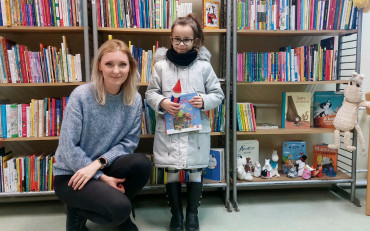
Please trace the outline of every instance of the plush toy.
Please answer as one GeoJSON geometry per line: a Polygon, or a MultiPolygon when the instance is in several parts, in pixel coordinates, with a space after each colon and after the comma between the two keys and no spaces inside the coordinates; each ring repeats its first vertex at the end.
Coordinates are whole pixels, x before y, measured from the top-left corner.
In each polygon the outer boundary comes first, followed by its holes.
{"type": "Polygon", "coordinates": [[[271,166],[272,168],[271,173],[271,177],[276,176],[276,177],[280,177],[280,174],[278,172],[278,162],[279,158],[276,150],[273,150],[272,157],[270,161],[271,166]]]}
{"type": "Polygon", "coordinates": [[[306,180],[312,179],[311,178],[311,173],[314,169],[309,166],[310,165],[305,165],[304,168],[302,175],[302,178],[306,180]]]}
{"type": "Polygon", "coordinates": [[[261,175],[261,164],[259,162],[255,162],[254,173],[254,177],[260,177],[261,175]]]}
{"type": "Polygon", "coordinates": [[[359,7],[357,8],[363,9],[364,14],[365,13],[369,11],[370,9],[370,0],[353,0],[353,6],[355,7],[359,7]]]}
{"type": "Polygon", "coordinates": [[[253,177],[250,172],[248,174],[245,170],[245,166],[247,163],[247,162],[246,158],[245,158],[240,155],[238,155],[237,158],[237,177],[239,180],[243,180],[252,181],[253,179],[253,177]]]}
{"type": "Polygon", "coordinates": [[[363,96],[362,85],[363,75],[354,72],[348,84],[344,90],[344,99],[343,103],[341,107],[338,111],[333,121],[335,129],[334,134],[334,144],[329,144],[328,147],[332,149],[338,149],[340,146],[340,131],[344,131],[344,148],[349,151],[353,151],[357,148],[351,145],[350,131],[355,128],[358,134],[359,141],[361,146],[361,150],[364,152],[366,149],[364,137],[361,130],[360,126],[358,124],[358,113],[359,107],[365,106],[366,107],[370,107],[370,102],[362,100],[363,96]]]}

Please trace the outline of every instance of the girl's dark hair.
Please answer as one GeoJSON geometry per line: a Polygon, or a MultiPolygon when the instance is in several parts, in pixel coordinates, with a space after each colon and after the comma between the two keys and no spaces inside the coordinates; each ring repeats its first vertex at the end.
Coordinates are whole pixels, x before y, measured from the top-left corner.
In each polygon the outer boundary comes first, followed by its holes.
{"type": "Polygon", "coordinates": [[[204,36],[203,31],[201,25],[197,20],[194,15],[194,14],[191,13],[184,17],[178,17],[172,25],[171,28],[171,35],[172,37],[173,30],[176,25],[183,25],[181,26],[189,25],[192,29],[194,33],[194,38],[198,38],[195,41],[195,48],[198,49],[204,44],[204,36]]]}

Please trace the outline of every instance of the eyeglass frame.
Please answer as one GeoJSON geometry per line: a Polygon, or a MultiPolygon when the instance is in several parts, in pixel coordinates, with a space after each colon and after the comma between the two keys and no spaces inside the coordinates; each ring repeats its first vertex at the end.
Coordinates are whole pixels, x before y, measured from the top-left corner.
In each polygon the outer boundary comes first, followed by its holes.
{"type": "Polygon", "coordinates": [[[171,42],[175,45],[180,45],[182,43],[186,46],[190,46],[194,41],[196,38],[191,39],[187,38],[184,39],[174,38],[171,37],[171,42]],[[188,44],[185,44],[185,41],[183,40],[189,40],[192,41],[188,44]],[[173,41],[175,39],[181,41],[177,44],[173,41]]]}

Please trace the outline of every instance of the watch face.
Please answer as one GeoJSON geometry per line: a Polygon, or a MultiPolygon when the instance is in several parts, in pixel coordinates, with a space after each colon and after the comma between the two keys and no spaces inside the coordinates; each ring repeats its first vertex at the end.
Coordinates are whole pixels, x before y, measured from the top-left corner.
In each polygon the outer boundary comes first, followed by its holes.
{"type": "Polygon", "coordinates": [[[103,165],[105,165],[107,162],[105,158],[99,158],[99,162],[103,165]]]}

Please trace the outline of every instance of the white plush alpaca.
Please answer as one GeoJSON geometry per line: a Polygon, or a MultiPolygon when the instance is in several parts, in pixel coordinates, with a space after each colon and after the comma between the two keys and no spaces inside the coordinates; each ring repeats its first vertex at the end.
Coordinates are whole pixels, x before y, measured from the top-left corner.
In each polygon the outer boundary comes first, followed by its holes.
{"type": "Polygon", "coordinates": [[[305,164],[306,166],[305,162],[304,162],[301,160],[296,160],[296,164],[298,164],[298,176],[302,176],[304,169],[305,164]]]}
{"type": "Polygon", "coordinates": [[[259,162],[255,162],[254,173],[254,177],[260,177],[261,175],[261,164],[259,162]]]}
{"type": "Polygon", "coordinates": [[[338,149],[340,146],[340,131],[344,131],[344,148],[349,151],[353,151],[357,148],[351,145],[350,131],[355,128],[358,134],[359,141],[363,152],[366,150],[365,141],[360,127],[358,124],[358,113],[359,107],[370,107],[370,102],[362,100],[363,96],[362,85],[363,75],[354,72],[348,84],[344,90],[344,95],[345,97],[342,105],[340,109],[339,109],[333,122],[335,128],[334,135],[334,144],[329,144],[328,147],[332,149],[338,149]]]}
{"type": "Polygon", "coordinates": [[[262,178],[266,178],[267,179],[271,178],[271,175],[272,167],[270,163],[270,159],[265,159],[265,163],[262,169],[262,170],[261,174],[262,178]]]}
{"type": "Polygon", "coordinates": [[[280,174],[278,172],[278,162],[279,158],[277,152],[277,150],[273,150],[272,157],[270,161],[270,162],[272,169],[270,175],[271,173],[271,177],[276,176],[276,177],[280,177],[280,174]]]}
{"type": "Polygon", "coordinates": [[[243,180],[252,181],[253,179],[253,177],[250,172],[248,173],[247,174],[245,170],[245,166],[247,163],[246,158],[244,158],[240,155],[238,155],[237,158],[237,177],[239,180],[243,180]]]}

